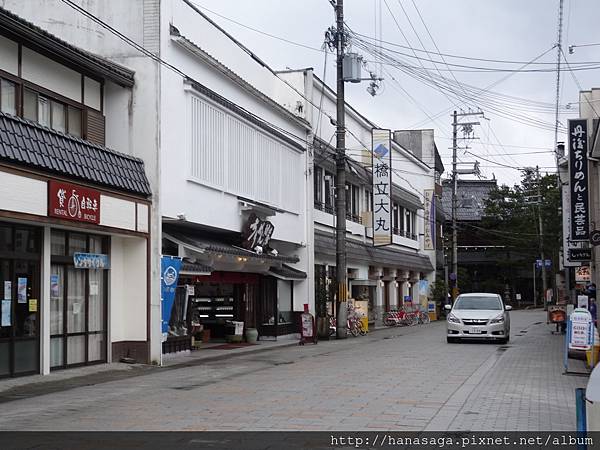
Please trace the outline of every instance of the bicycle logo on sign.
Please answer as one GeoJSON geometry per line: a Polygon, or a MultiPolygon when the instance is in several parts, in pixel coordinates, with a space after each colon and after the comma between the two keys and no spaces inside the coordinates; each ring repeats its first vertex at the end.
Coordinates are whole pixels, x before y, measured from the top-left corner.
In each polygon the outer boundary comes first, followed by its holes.
{"type": "Polygon", "coordinates": [[[75,192],[77,191],[73,189],[70,197],[68,201],[68,212],[70,216],[74,218],[74,217],[81,218],[82,216],[79,199],[79,195],[75,192]]]}

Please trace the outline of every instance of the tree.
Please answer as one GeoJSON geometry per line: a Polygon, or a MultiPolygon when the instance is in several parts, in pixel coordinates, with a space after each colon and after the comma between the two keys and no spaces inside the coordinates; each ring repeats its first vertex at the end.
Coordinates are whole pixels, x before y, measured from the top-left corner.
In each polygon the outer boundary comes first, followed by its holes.
{"type": "Polygon", "coordinates": [[[552,260],[554,269],[558,266],[558,259],[561,242],[562,222],[560,211],[560,193],[557,183],[557,175],[547,174],[538,179],[536,171],[524,171],[521,184],[510,187],[503,185],[492,191],[486,201],[484,218],[476,231],[485,236],[494,243],[493,255],[497,262],[497,274],[494,280],[488,280],[487,284],[496,284],[503,293],[507,284],[513,292],[524,291],[524,283],[530,283],[532,262],[540,258],[538,217],[538,208],[543,224],[544,258],[552,260]]]}

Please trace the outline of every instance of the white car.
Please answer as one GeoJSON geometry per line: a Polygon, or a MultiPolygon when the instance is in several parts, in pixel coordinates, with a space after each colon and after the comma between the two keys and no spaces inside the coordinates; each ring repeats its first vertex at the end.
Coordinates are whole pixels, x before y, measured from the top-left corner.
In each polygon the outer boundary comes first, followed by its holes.
{"type": "Polygon", "coordinates": [[[471,293],[459,295],[453,305],[444,306],[449,312],[447,316],[447,342],[449,343],[464,339],[493,340],[507,343],[510,338],[510,319],[508,311],[513,307],[504,304],[500,295],[489,293],[471,293]]]}

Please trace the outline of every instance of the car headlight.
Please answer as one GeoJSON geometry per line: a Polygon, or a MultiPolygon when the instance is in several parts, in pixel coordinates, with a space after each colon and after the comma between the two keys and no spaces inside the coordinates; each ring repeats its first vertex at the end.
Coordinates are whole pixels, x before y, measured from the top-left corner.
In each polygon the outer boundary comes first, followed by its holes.
{"type": "Polygon", "coordinates": [[[492,324],[503,323],[504,321],[504,314],[502,314],[498,316],[492,319],[491,319],[489,323],[492,324]]]}
{"type": "Polygon", "coordinates": [[[458,317],[451,313],[447,316],[447,321],[449,322],[456,323],[460,324],[461,322],[461,321],[458,317]]]}

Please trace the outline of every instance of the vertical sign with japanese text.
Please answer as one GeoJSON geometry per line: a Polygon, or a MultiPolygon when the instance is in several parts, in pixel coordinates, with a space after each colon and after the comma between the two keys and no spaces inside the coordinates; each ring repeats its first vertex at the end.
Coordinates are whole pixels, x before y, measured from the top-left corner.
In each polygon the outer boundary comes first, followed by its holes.
{"type": "Polygon", "coordinates": [[[391,168],[391,131],[382,129],[372,129],[372,172],[373,194],[373,242],[374,246],[383,246],[392,244],[392,210],[391,191],[392,185],[391,168]]]}
{"type": "Polygon", "coordinates": [[[434,250],[436,238],[435,233],[436,229],[435,206],[435,197],[433,189],[426,189],[424,192],[425,196],[424,223],[424,250],[434,250]]]}
{"type": "Polygon", "coordinates": [[[571,230],[570,241],[589,241],[589,211],[588,188],[588,161],[587,156],[588,142],[587,119],[568,120],[569,140],[569,163],[570,185],[571,217],[571,230]]]}

